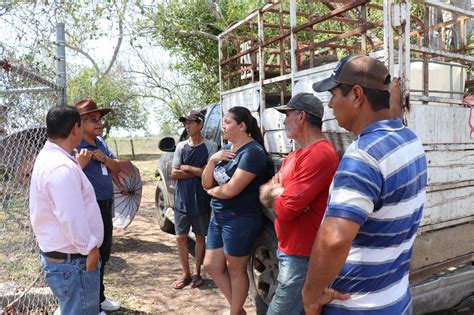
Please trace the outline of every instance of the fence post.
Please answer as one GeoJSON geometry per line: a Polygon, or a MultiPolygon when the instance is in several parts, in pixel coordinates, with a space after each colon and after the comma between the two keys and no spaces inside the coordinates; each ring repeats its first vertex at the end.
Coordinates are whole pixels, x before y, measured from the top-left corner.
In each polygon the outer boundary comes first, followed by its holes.
{"type": "Polygon", "coordinates": [[[66,59],[65,46],[65,33],[64,31],[65,23],[56,23],[56,62],[57,74],[56,83],[61,89],[57,91],[57,106],[66,105],[66,62],[65,57],[66,59]]]}
{"type": "Polygon", "coordinates": [[[6,113],[7,113],[7,109],[6,105],[0,104],[0,138],[6,135],[6,130],[5,128],[7,120],[6,113]]]}
{"type": "Polygon", "coordinates": [[[133,139],[131,138],[130,140],[132,155],[133,160],[135,160],[135,154],[134,150],[133,139]]]}
{"type": "Polygon", "coordinates": [[[120,159],[119,155],[118,146],[116,140],[114,139],[115,150],[117,159],[120,159]]]}

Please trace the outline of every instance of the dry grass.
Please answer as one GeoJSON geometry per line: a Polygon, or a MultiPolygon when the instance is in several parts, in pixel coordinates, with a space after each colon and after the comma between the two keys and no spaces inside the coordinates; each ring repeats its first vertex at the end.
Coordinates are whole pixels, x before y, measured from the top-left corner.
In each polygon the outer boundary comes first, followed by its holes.
{"type": "Polygon", "coordinates": [[[107,144],[112,151],[119,159],[126,160],[137,160],[142,161],[147,160],[158,159],[162,152],[158,148],[158,141],[162,138],[159,136],[152,136],[148,137],[143,137],[121,138],[110,138],[106,140],[107,144]],[[133,147],[133,154],[132,151],[132,145],[133,147]]]}

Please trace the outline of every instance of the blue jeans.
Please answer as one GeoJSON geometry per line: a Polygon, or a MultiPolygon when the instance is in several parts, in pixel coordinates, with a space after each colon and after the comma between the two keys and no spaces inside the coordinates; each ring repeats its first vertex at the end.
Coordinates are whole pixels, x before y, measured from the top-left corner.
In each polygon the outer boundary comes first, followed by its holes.
{"type": "Polygon", "coordinates": [[[82,258],[67,260],[61,263],[49,261],[44,255],[40,255],[41,263],[43,268],[45,280],[48,285],[59,302],[61,314],[72,314],[97,315],[99,311],[100,266],[91,272],[86,271],[86,258],[82,258]]]}
{"type": "Polygon", "coordinates": [[[277,288],[267,311],[267,315],[279,314],[283,315],[304,314],[304,306],[301,293],[307,272],[309,257],[288,255],[277,249],[277,254],[279,261],[279,272],[277,280],[277,288]]]}
{"type": "Polygon", "coordinates": [[[410,304],[408,308],[407,308],[403,314],[404,315],[411,315],[415,314],[413,312],[413,307],[411,301],[410,304]]]}

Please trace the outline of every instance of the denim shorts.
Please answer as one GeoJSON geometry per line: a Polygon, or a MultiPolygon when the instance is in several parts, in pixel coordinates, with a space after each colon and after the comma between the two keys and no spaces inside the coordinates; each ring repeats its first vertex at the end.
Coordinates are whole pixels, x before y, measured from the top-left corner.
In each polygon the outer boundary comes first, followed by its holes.
{"type": "Polygon", "coordinates": [[[282,315],[295,315],[304,314],[304,306],[301,292],[303,288],[309,261],[309,257],[288,255],[277,249],[277,254],[279,262],[279,271],[277,281],[277,288],[268,309],[267,315],[281,314],[282,315]]]}
{"type": "Polygon", "coordinates": [[[224,248],[224,252],[229,255],[238,257],[249,256],[253,247],[255,241],[262,227],[262,218],[261,213],[248,215],[249,214],[238,214],[235,212],[227,212],[213,212],[209,226],[207,244],[207,249],[213,249],[224,248]]]}
{"type": "Polygon", "coordinates": [[[86,258],[81,258],[66,260],[61,263],[49,261],[42,253],[40,257],[45,279],[46,282],[59,302],[61,314],[74,314],[97,315],[99,311],[100,264],[99,267],[92,271],[86,271],[86,258]]]}
{"type": "Polygon", "coordinates": [[[198,215],[188,215],[184,213],[178,211],[174,211],[175,225],[175,235],[187,235],[189,232],[191,226],[193,233],[197,235],[206,236],[207,234],[209,223],[209,217],[210,217],[209,213],[198,215]]]}

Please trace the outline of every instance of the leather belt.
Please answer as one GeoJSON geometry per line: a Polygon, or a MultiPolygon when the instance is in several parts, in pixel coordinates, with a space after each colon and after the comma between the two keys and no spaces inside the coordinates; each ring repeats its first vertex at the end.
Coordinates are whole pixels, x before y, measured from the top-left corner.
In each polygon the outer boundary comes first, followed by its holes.
{"type": "Polygon", "coordinates": [[[41,250],[41,252],[45,257],[57,259],[69,260],[81,258],[87,258],[87,256],[77,253],[73,254],[63,253],[54,251],[50,252],[42,252],[41,250]]]}

